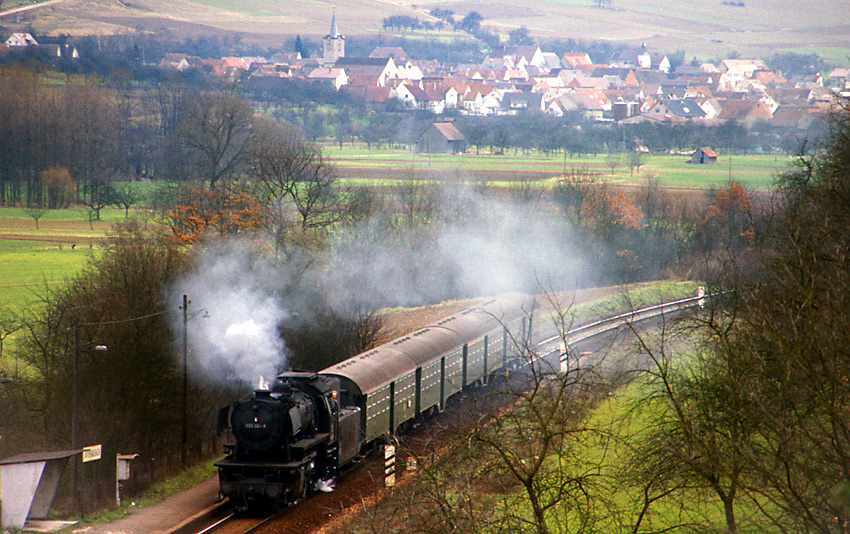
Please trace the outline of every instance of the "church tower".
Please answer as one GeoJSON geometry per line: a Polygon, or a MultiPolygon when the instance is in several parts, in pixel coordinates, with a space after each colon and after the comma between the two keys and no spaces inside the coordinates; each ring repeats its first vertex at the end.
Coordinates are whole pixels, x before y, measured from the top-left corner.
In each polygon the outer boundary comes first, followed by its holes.
{"type": "Polygon", "coordinates": [[[339,33],[334,8],[334,11],[329,34],[324,37],[323,56],[326,65],[335,63],[340,58],[345,57],[345,37],[339,33]]]}

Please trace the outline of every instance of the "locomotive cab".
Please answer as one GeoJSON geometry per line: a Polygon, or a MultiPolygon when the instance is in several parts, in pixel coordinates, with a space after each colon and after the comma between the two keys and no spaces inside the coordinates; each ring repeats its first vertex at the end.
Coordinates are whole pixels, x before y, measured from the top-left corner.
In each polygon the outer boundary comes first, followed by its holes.
{"type": "Polygon", "coordinates": [[[339,424],[340,406],[337,399],[339,388],[339,379],[311,373],[287,372],[278,376],[271,389],[255,391],[251,398],[237,401],[219,413],[219,425],[227,421],[236,443],[226,446],[227,457],[215,464],[218,468],[222,496],[230,498],[238,508],[253,508],[268,505],[273,508],[280,508],[297,500],[313,489],[330,491],[339,466],[339,424]]]}

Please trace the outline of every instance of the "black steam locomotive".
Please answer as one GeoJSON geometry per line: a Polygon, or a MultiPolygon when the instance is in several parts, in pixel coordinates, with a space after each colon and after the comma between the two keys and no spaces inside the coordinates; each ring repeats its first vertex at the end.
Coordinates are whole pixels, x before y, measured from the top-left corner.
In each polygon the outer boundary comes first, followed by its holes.
{"type": "Polygon", "coordinates": [[[219,468],[220,492],[239,508],[281,508],[316,490],[329,492],[340,469],[353,461],[367,445],[383,437],[393,435],[401,425],[422,414],[442,408],[448,398],[469,386],[486,380],[489,375],[511,365],[519,348],[531,337],[531,300],[521,296],[486,302],[316,373],[286,372],[279,375],[269,390],[257,390],[249,400],[241,400],[219,412],[219,431],[230,427],[236,443],[226,446],[227,457],[215,464],[219,468]]]}

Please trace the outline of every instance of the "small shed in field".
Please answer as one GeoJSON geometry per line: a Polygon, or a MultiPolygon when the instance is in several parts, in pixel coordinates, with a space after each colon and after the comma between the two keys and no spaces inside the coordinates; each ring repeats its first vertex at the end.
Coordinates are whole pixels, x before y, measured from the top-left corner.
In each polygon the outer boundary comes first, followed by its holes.
{"type": "Polygon", "coordinates": [[[466,148],[466,140],[462,133],[451,123],[433,123],[422,135],[417,142],[415,150],[419,153],[433,153],[454,154],[463,153],[466,148]]]}
{"type": "Polygon", "coordinates": [[[696,150],[692,155],[690,161],[691,163],[700,164],[712,164],[717,163],[717,155],[715,151],[708,147],[701,147],[696,150]]]}

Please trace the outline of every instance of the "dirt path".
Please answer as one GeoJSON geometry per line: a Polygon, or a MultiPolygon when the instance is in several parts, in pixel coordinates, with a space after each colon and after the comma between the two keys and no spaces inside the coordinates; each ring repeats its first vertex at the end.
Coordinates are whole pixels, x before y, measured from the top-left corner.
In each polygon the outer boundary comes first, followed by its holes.
{"type": "Polygon", "coordinates": [[[101,222],[73,221],[63,221],[45,220],[39,221],[37,229],[35,222],[27,219],[11,218],[0,218],[0,239],[34,241],[57,243],[70,243],[91,244],[107,240],[105,235],[110,229],[113,223],[101,222]]]}
{"type": "Polygon", "coordinates": [[[57,4],[68,1],[69,0],[49,0],[34,5],[26,6],[13,9],[6,11],[0,12],[0,17],[7,17],[5,16],[16,14],[33,10],[57,4]]]}

